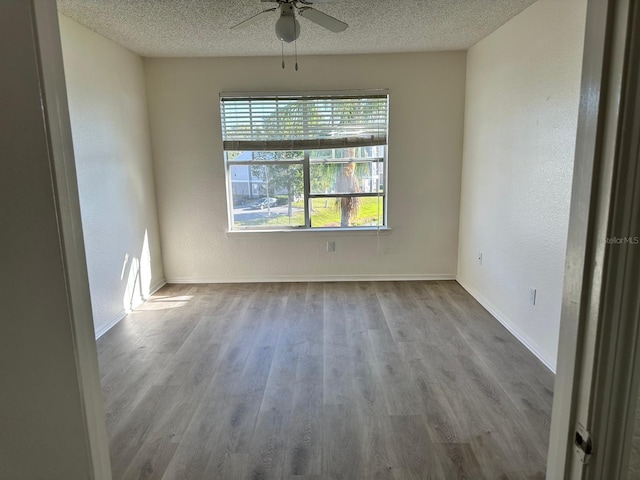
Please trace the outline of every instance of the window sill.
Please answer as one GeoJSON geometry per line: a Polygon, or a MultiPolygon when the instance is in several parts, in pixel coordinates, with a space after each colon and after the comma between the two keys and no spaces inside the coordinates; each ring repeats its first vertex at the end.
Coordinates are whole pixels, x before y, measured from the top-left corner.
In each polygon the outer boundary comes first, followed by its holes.
{"type": "Polygon", "coordinates": [[[314,235],[323,234],[333,236],[366,236],[387,235],[391,233],[391,228],[387,227],[379,228],[370,228],[366,227],[360,228],[359,227],[346,229],[342,228],[329,228],[301,229],[293,228],[289,229],[273,230],[263,230],[259,229],[253,230],[227,230],[225,235],[229,238],[256,237],[262,234],[270,235],[277,234],[310,234],[314,235]]]}

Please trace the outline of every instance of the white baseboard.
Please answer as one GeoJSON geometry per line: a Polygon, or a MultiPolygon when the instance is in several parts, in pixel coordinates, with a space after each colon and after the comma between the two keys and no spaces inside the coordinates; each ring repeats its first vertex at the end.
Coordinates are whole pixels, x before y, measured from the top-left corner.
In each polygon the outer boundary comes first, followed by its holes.
{"type": "Polygon", "coordinates": [[[112,328],[119,323],[122,319],[126,317],[127,313],[124,309],[117,314],[106,324],[96,330],[95,335],[95,339],[97,340],[112,328]]]}
{"type": "Polygon", "coordinates": [[[355,275],[277,275],[266,276],[228,277],[221,278],[209,277],[171,277],[167,278],[167,283],[172,284],[232,283],[268,283],[291,282],[334,282],[357,281],[407,281],[430,280],[454,280],[457,278],[452,274],[357,274],[355,275]]]}
{"type": "Polygon", "coordinates": [[[167,283],[165,279],[163,278],[150,287],[150,296],[154,294],[155,293],[167,283]]]}
{"type": "MultiPolygon", "coordinates": [[[[95,339],[97,340],[106,333],[128,315],[129,312],[123,309],[115,315],[109,322],[96,330],[95,335],[95,339]]],[[[149,297],[156,292],[166,284],[166,280],[162,279],[150,287],[149,297]]],[[[137,306],[141,305],[141,304],[148,299],[144,299],[144,301],[141,301],[137,306]]]]}
{"type": "Polygon", "coordinates": [[[505,315],[475,289],[467,284],[458,277],[456,281],[472,296],[495,318],[554,374],[556,373],[556,361],[548,356],[548,354],[542,350],[542,348],[517,326],[505,315]]]}

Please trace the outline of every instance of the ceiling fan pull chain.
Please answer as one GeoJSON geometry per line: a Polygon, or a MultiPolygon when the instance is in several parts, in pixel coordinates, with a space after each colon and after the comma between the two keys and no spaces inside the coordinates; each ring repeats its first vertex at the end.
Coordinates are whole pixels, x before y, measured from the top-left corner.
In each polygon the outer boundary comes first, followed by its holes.
{"type": "MultiPolygon", "coordinates": [[[[295,71],[298,71],[298,63],[297,44],[297,31],[294,36],[294,41],[295,61],[295,71]]],[[[294,21],[294,33],[296,30],[296,25],[294,21]]]]}
{"type": "Polygon", "coordinates": [[[284,41],[281,41],[281,51],[282,65],[282,69],[285,69],[284,52],[284,41]]]}

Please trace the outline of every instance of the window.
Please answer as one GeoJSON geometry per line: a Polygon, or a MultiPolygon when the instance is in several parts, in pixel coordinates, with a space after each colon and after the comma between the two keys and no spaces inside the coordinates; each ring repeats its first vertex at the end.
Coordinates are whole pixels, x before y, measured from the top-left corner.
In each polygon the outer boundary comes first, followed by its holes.
{"type": "Polygon", "coordinates": [[[343,228],[379,228],[386,225],[386,196],[388,95],[385,90],[373,92],[305,94],[221,94],[221,116],[227,186],[230,230],[261,230],[343,228]]]}

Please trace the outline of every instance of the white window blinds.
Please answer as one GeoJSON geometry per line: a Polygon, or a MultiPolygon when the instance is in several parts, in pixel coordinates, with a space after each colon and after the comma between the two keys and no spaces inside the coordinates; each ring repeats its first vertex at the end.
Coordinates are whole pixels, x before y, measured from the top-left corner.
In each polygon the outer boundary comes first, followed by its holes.
{"type": "Polygon", "coordinates": [[[261,151],[323,149],[383,145],[387,144],[388,93],[377,93],[349,94],[328,93],[307,95],[293,94],[268,94],[264,95],[238,94],[220,94],[223,143],[225,151],[261,151]]]}

